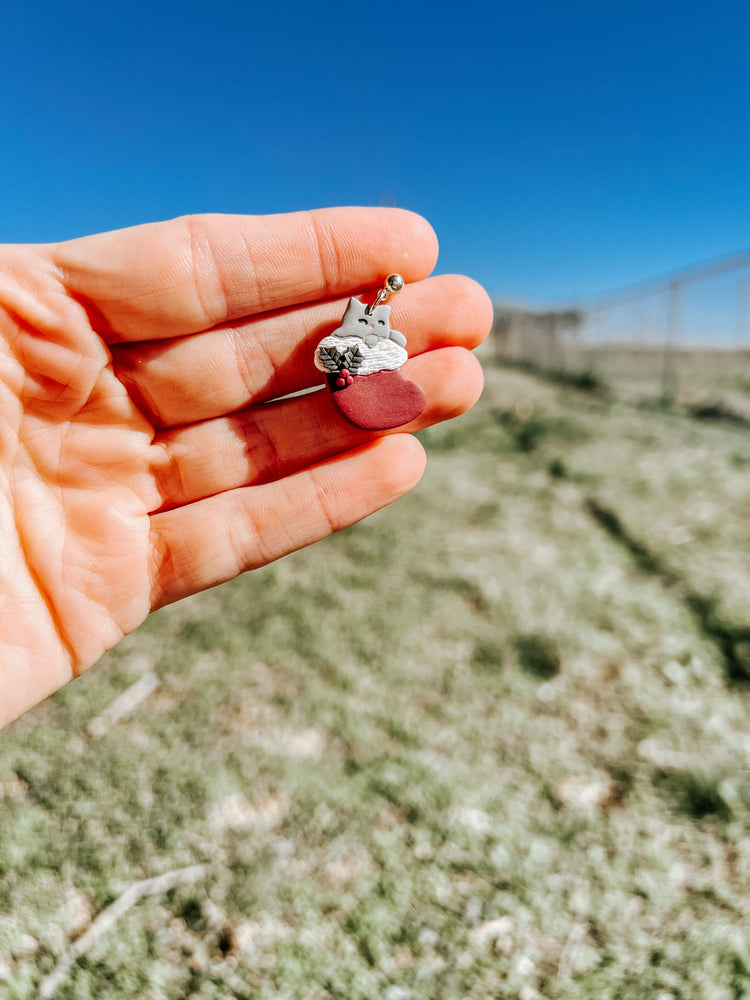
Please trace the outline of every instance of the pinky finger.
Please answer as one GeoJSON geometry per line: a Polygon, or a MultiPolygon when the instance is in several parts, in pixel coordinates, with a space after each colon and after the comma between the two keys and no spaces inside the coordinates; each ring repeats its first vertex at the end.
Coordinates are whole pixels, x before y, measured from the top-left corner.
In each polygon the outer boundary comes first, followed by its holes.
{"type": "Polygon", "coordinates": [[[152,565],[151,582],[151,610],[229,580],[246,570],[255,569],[351,525],[403,495],[418,482],[424,470],[425,458],[421,445],[410,435],[396,433],[272,483],[231,490],[176,509],[151,516],[152,565]]]}

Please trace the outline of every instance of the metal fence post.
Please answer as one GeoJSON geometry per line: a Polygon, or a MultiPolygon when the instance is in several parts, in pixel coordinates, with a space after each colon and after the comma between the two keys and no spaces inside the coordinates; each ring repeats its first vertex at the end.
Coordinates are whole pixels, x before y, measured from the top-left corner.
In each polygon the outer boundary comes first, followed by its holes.
{"type": "Polygon", "coordinates": [[[667,400],[675,400],[678,390],[678,379],[676,353],[681,331],[681,318],[682,296],[685,282],[674,280],[669,284],[667,306],[666,331],[664,346],[662,373],[662,399],[667,400]]]}
{"type": "Polygon", "coordinates": [[[742,347],[746,342],[746,336],[748,329],[748,320],[750,317],[750,277],[746,275],[738,279],[737,288],[736,327],[736,347],[742,347]]]}

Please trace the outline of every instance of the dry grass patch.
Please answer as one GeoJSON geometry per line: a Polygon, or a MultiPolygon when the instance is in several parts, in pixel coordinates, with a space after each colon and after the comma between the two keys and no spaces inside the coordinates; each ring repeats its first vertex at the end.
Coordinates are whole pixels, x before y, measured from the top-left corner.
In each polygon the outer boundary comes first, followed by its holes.
{"type": "Polygon", "coordinates": [[[13,1000],[31,997],[79,937],[133,883],[193,865],[206,866],[203,879],[139,901],[68,968],[56,995],[65,998],[329,998],[379,1000],[692,997],[722,1000],[750,995],[750,730],[746,688],[729,680],[720,623],[742,627],[750,572],[743,566],[744,480],[750,455],[736,428],[672,411],[648,410],[518,373],[490,369],[486,397],[471,415],[422,435],[431,456],[425,480],[410,497],[347,532],[250,576],[159,613],[81,680],[3,733],[0,748],[0,991],[13,1000]],[[715,617],[691,603],[691,596],[715,600],[715,617]],[[596,519],[592,501],[612,516],[596,519]]]}

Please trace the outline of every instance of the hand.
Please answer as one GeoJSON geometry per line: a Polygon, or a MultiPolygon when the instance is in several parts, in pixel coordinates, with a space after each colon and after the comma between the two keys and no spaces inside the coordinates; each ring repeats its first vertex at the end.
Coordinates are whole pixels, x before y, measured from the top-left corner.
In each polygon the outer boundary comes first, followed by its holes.
{"type": "Polygon", "coordinates": [[[90,666],[157,607],[232,578],[349,525],[403,494],[417,482],[425,465],[421,445],[408,433],[367,432],[347,424],[336,414],[327,391],[281,399],[320,381],[311,359],[318,340],[339,322],[348,297],[379,286],[386,273],[403,273],[408,287],[394,303],[394,324],[408,336],[410,355],[403,373],[426,388],[428,408],[409,430],[455,415],[472,405],[482,388],[479,366],[467,350],[484,338],[492,318],[485,292],[466,278],[444,277],[423,280],[435,263],[436,243],[430,227],[416,215],[392,209],[333,209],[272,217],[197,216],[50,245],[0,247],[0,725],[9,721],[90,666]]]}

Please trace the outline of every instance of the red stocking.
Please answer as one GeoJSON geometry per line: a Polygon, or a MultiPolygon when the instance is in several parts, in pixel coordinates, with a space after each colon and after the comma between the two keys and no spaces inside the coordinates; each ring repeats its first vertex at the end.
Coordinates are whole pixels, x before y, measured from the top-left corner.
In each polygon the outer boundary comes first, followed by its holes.
{"type": "Polygon", "coordinates": [[[376,430],[401,426],[414,420],[423,410],[426,404],[426,394],[419,385],[404,378],[399,369],[379,371],[369,375],[352,375],[345,383],[344,387],[337,385],[337,374],[328,374],[327,380],[334,404],[343,417],[359,427],[376,430]]]}

